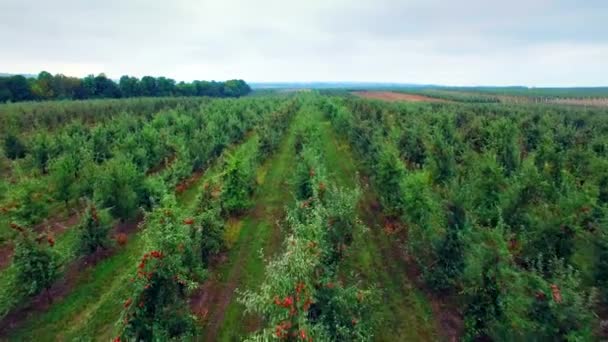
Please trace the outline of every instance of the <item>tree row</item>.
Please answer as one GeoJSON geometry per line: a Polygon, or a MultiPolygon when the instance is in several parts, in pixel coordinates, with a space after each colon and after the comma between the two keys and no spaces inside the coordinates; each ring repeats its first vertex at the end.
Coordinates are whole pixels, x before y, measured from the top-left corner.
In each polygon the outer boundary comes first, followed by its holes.
{"type": "Polygon", "coordinates": [[[45,71],[41,71],[36,78],[29,78],[19,75],[7,77],[0,77],[0,102],[15,102],[40,100],[73,99],[118,98],[140,97],[197,96],[222,97],[239,97],[248,94],[252,89],[242,80],[230,80],[223,82],[209,81],[177,82],[171,78],[146,76],[140,78],[124,75],[116,82],[103,74],[87,76],[83,78],[71,77],[60,74],[53,75],[45,71]]]}

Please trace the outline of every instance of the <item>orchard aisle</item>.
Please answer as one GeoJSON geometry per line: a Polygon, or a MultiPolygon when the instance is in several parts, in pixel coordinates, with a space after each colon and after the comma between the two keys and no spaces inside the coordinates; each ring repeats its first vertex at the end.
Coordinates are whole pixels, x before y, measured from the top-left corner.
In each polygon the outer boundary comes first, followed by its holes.
{"type": "Polygon", "coordinates": [[[203,327],[202,336],[205,341],[223,341],[240,340],[248,333],[259,327],[259,318],[244,314],[244,306],[237,302],[238,294],[236,290],[241,290],[257,288],[263,280],[266,260],[277,252],[281,246],[282,238],[279,222],[284,217],[285,205],[293,202],[290,182],[296,155],[293,149],[297,120],[306,119],[300,110],[295,116],[277,152],[261,166],[257,176],[258,186],[252,202],[254,206],[245,217],[231,219],[226,229],[226,242],[232,244],[225,261],[212,270],[208,280],[193,298],[191,304],[193,310],[202,321],[203,327]]]}
{"type": "Polygon", "coordinates": [[[384,220],[374,192],[363,178],[358,176],[358,166],[348,144],[337,137],[329,121],[324,120],[321,125],[330,178],[334,179],[339,186],[351,188],[362,182],[362,197],[359,206],[359,217],[370,230],[366,233],[355,237],[348,254],[341,264],[343,277],[347,281],[363,280],[364,285],[375,285],[381,292],[381,302],[374,318],[379,322],[375,334],[375,341],[417,341],[438,340],[441,336],[438,331],[438,325],[434,316],[431,304],[423,292],[418,289],[408,277],[408,267],[403,258],[403,246],[392,236],[388,235],[384,229],[384,220]]]}

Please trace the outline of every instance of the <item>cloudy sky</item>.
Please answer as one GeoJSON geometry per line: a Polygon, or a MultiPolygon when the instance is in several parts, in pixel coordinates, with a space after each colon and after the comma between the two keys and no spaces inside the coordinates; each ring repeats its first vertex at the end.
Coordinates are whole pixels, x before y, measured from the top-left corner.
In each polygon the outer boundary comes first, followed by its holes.
{"type": "Polygon", "coordinates": [[[124,74],[166,76],[179,80],[243,78],[248,81],[351,81],[425,83],[459,85],[608,86],[608,0],[465,0],[457,1],[435,0],[255,0],[103,0],[0,0],[0,72],[35,73],[42,70],[76,76],[103,72],[115,79],[124,74]]]}

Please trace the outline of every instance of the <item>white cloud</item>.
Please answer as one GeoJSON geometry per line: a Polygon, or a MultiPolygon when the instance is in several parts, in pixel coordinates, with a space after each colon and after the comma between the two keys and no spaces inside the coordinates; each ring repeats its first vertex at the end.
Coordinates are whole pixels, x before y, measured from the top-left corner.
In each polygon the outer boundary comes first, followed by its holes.
{"type": "Polygon", "coordinates": [[[70,0],[42,1],[3,0],[0,4],[0,40],[2,44],[0,71],[33,73],[41,70],[78,76],[102,72],[116,78],[123,74],[168,76],[180,80],[242,78],[252,81],[378,81],[464,85],[484,84],[569,85],[607,85],[603,75],[608,75],[608,2],[596,0],[575,3],[567,0],[517,0],[506,2],[471,0],[456,2],[433,0],[398,1],[394,0],[368,1],[325,0],[291,1],[282,0],[240,1],[179,0],[173,1],[114,0],[99,2],[70,0]]]}

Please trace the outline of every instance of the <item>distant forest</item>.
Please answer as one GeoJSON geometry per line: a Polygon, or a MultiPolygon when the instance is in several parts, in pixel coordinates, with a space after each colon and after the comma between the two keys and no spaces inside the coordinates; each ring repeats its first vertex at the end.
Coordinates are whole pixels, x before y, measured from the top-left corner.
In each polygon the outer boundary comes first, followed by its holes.
{"type": "Polygon", "coordinates": [[[230,80],[223,82],[209,81],[177,82],[171,78],[146,76],[140,79],[126,75],[121,77],[118,83],[110,79],[104,74],[90,75],[83,78],[71,77],[60,74],[54,75],[44,71],[39,73],[37,77],[27,78],[21,75],[16,75],[5,77],[0,77],[0,102],[11,102],[41,100],[117,98],[139,97],[186,96],[233,97],[238,97],[248,94],[251,90],[250,86],[243,80],[230,80]]]}

